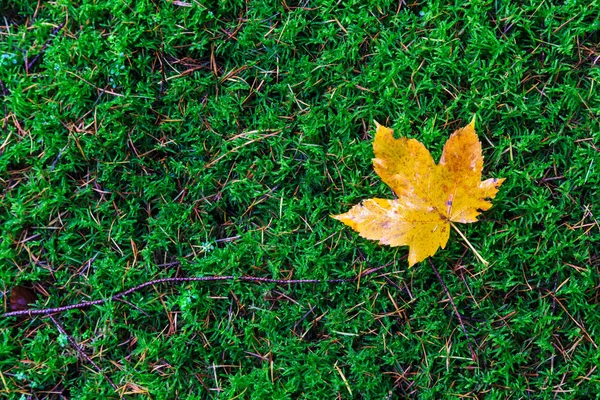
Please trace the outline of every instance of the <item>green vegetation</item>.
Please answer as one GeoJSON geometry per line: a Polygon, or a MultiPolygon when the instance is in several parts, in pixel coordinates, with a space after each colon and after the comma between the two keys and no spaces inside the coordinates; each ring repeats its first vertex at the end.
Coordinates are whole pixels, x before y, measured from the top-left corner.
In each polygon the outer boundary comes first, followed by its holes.
{"type": "Polygon", "coordinates": [[[598,289],[600,282],[600,94],[600,26],[598,1],[532,2],[472,2],[448,7],[444,1],[406,4],[396,1],[172,1],[62,0],[47,2],[10,0],[0,3],[0,73],[3,121],[0,132],[0,277],[4,310],[9,311],[10,290],[18,284],[36,290],[38,307],[55,307],[105,297],[155,278],[228,275],[291,279],[349,279],[371,268],[386,267],[360,279],[360,283],[281,285],[233,281],[151,286],[122,300],[53,316],[103,372],[99,373],[68,341],[49,317],[0,318],[0,393],[8,398],[182,398],[330,399],[335,398],[594,398],[600,395],[600,319],[598,289]],[[470,338],[466,337],[439,280],[427,262],[407,269],[407,249],[377,246],[329,217],[366,198],[392,196],[371,166],[374,119],[423,142],[437,159],[449,134],[476,115],[486,161],[483,177],[507,177],[492,207],[478,223],[460,227],[490,265],[484,268],[454,231],[447,247],[432,258],[461,314],[470,338]],[[471,359],[470,342],[478,358],[471,359]]]}

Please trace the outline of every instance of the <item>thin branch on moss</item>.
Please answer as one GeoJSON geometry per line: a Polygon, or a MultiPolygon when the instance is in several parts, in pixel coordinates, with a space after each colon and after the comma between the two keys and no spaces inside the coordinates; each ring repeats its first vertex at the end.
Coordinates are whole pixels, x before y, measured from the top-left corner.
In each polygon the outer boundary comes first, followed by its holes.
{"type": "MultiPolygon", "coordinates": [[[[91,301],[86,301],[70,305],[58,307],[33,310],[21,310],[4,313],[2,317],[25,316],[32,317],[38,315],[46,315],[60,313],[74,309],[81,309],[96,305],[100,305],[110,301],[117,300],[132,293],[136,292],[146,287],[158,284],[169,283],[180,284],[188,282],[209,281],[233,281],[267,283],[272,283],[280,285],[285,285],[311,283],[336,283],[349,282],[358,279],[358,276],[353,278],[324,280],[316,279],[305,279],[295,280],[275,279],[247,276],[236,277],[232,275],[226,276],[193,277],[185,278],[166,278],[149,281],[114,295],[110,297],[91,301]]],[[[368,269],[359,276],[364,276],[375,272],[384,267],[368,269]]]]}
{"type": "Polygon", "coordinates": [[[599,348],[592,337],[588,332],[582,322],[577,321],[571,314],[558,298],[555,295],[555,294],[548,290],[548,295],[552,297],[555,302],[559,305],[571,320],[582,332],[587,339],[593,345],[595,349],[599,348]]]}
{"type": "Polygon", "coordinates": [[[28,74],[38,61],[41,56],[52,42],[57,34],[65,25],[66,21],[54,28],[49,39],[48,39],[39,52],[33,59],[29,61],[26,54],[25,58],[25,62],[26,72],[28,74]]]}
{"type": "MultiPolygon", "coordinates": [[[[7,139],[6,139],[5,143],[7,143],[8,139],[7,130],[7,117],[8,113],[7,108],[8,108],[7,104],[8,102],[7,101],[3,101],[4,105],[4,115],[2,121],[2,129],[3,133],[7,139]]],[[[7,97],[9,93],[9,92],[5,86],[1,78],[0,80],[0,97],[3,99],[7,97]]],[[[4,144],[0,147],[0,155],[1,153],[2,155],[3,151],[4,144]]]]}
{"type": "Polygon", "coordinates": [[[470,350],[471,356],[473,361],[477,363],[477,356],[471,344],[471,340],[463,321],[461,315],[458,311],[456,306],[445,283],[442,278],[437,269],[432,262],[430,258],[428,260],[433,270],[441,284],[453,308],[453,309],[457,316],[461,327],[465,336],[466,336],[468,346],[470,350]]]}
{"type": "Polygon", "coordinates": [[[61,334],[65,335],[70,344],[76,349],[78,353],[98,371],[108,382],[112,386],[116,392],[118,392],[118,388],[113,382],[107,375],[103,373],[102,369],[91,359],[75,341],[64,329],[52,315],[47,315],[55,325],[58,330],[61,334]]]}

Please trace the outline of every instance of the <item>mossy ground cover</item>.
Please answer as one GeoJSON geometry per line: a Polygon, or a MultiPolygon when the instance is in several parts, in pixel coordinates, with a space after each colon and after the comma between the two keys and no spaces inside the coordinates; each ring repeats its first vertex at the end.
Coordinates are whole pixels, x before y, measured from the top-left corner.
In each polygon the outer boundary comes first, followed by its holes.
{"type": "Polygon", "coordinates": [[[3,119],[0,134],[0,275],[4,311],[9,311],[10,290],[18,284],[36,291],[38,307],[56,307],[108,296],[155,278],[227,275],[290,279],[349,279],[371,268],[385,267],[355,282],[282,285],[230,281],[151,286],[116,302],[54,315],[55,320],[101,369],[101,373],[82,357],[50,318],[0,318],[0,392],[8,398],[290,398],[592,398],[600,395],[599,219],[600,185],[600,22],[595,1],[535,2],[408,3],[393,1],[248,2],[63,0],[46,2],[10,1],[0,3],[0,75],[3,119]],[[464,320],[466,338],[441,283],[427,262],[407,269],[407,248],[378,247],[329,217],[366,198],[392,196],[371,167],[374,119],[424,143],[437,160],[448,135],[475,115],[485,157],[484,177],[507,177],[490,211],[478,223],[460,227],[490,265],[483,266],[454,231],[448,246],[432,258],[464,320]]]}

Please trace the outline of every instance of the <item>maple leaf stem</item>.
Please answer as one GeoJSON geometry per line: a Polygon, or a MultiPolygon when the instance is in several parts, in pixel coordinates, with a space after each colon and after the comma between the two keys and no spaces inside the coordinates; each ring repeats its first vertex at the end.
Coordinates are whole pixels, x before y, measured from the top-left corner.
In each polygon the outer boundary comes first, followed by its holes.
{"type": "Polygon", "coordinates": [[[471,244],[468,240],[466,236],[462,233],[454,223],[450,222],[450,224],[458,233],[472,251],[476,257],[480,262],[486,266],[490,265],[489,264],[478,252],[471,244]]]}

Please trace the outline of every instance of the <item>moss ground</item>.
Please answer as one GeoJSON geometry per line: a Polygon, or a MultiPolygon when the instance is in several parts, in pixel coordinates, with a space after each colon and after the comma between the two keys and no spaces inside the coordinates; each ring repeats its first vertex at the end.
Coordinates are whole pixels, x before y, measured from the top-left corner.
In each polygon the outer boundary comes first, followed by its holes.
{"type": "Polygon", "coordinates": [[[349,279],[370,268],[385,267],[355,283],[280,285],[233,281],[154,286],[99,306],[54,315],[66,336],[49,317],[0,318],[0,393],[8,398],[193,398],[320,399],[343,398],[593,398],[600,395],[599,219],[600,209],[600,26],[598,1],[532,2],[444,2],[350,1],[284,2],[260,1],[62,0],[47,2],[6,0],[0,3],[0,115],[0,278],[4,310],[9,311],[10,291],[17,285],[35,290],[38,307],[55,307],[108,296],[155,278],[242,275],[282,279],[349,279]],[[462,230],[490,265],[485,268],[454,232],[446,249],[432,257],[461,315],[469,337],[465,336],[442,285],[427,262],[407,269],[407,249],[382,247],[361,238],[330,217],[367,197],[392,197],[371,167],[374,119],[424,143],[437,160],[448,135],[475,115],[486,161],[484,177],[507,177],[492,209],[462,230]],[[101,374],[68,342],[68,334],[99,367],[101,374]]]}

